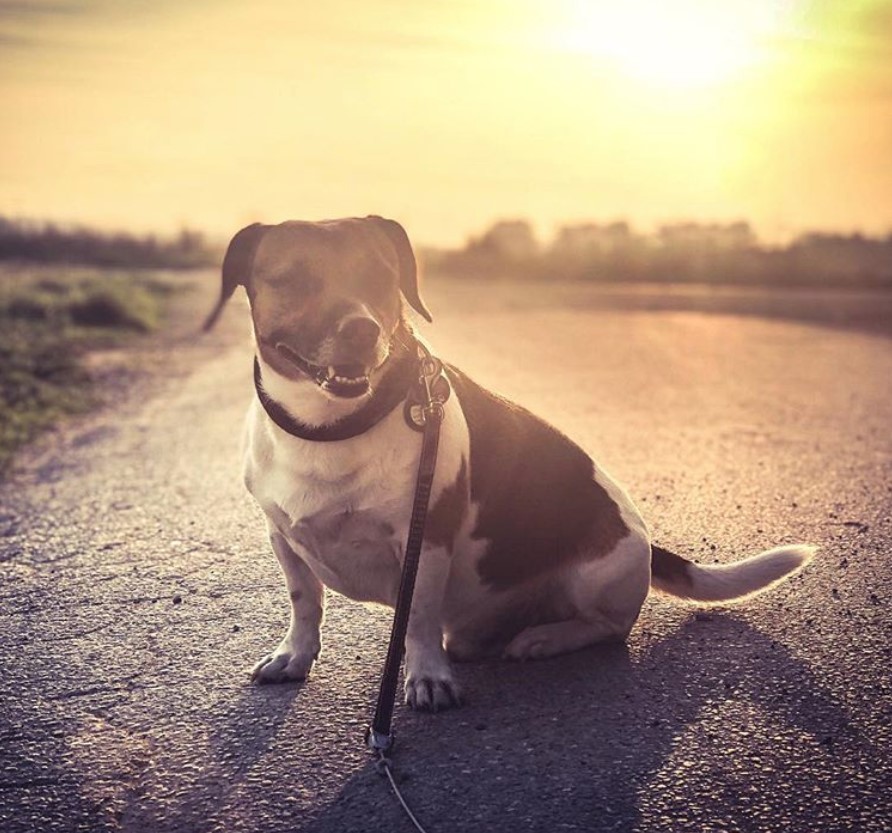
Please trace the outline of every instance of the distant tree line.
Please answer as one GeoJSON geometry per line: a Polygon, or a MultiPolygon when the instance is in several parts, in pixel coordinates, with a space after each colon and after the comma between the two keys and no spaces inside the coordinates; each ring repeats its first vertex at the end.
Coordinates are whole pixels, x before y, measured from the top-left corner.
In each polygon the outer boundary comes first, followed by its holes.
{"type": "Polygon", "coordinates": [[[165,238],[150,234],[141,236],[128,233],[110,233],[79,226],[63,227],[53,223],[11,219],[0,217],[0,260],[19,260],[48,263],[62,263],[112,267],[155,268],[183,269],[220,264],[221,253],[217,247],[210,245],[200,232],[184,229],[175,237],[165,238]]]}
{"type": "Polygon", "coordinates": [[[549,245],[540,244],[527,220],[508,220],[495,223],[484,234],[472,238],[459,250],[429,250],[426,254],[428,269],[452,275],[476,277],[602,281],[700,282],[738,284],[892,286],[892,233],[884,237],[816,232],[802,234],[784,246],[762,245],[748,222],[704,224],[689,222],[664,225],[650,235],[635,232],[627,222],[574,224],[562,227],[549,245]]]}

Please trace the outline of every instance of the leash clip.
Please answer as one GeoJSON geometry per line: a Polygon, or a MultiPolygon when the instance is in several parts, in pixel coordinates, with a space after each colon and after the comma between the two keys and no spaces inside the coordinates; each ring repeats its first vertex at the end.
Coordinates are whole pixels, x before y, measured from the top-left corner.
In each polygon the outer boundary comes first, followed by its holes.
{"type": "Polygon", "coordinates": [[[386,770],[390,765],[390,755],[394,745],[394,733],[386,734],[377,731],[371,726],[367,726],[365,733],[365,741],[366,745],[377,757],[376,764],[376,768],[380,774],[384,775],[386,770]]]}
{"type": "Polygon", "coordinates": [[[372,726],[366,727],[365,738],[366,745],[373,751],[382,753],[386,755],[393,746],[394,742],[394,733],[386,734],[376,731],[372,726]]]}
{"type": "Polygon", "coordinates": [[[443,371],[443,363],[419,344],[419,376],[418,381],[411,391],[404,410],[406,421],[413,430],[422,431],[429,418],[442,420],[445,414],[444,405],[452,391],[443,371]]]}

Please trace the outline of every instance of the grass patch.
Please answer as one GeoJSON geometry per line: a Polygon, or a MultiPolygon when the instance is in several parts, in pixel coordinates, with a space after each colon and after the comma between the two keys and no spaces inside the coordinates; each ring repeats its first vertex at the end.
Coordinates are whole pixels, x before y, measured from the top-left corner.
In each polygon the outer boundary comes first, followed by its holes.
{"type": "Polygon", "coordinates": [[[175,279],[154,273],[135,273],[58,267],[35,269],[0,268],[0,474],[8,465],[16,449],[66,415],[84,412],[97,402],[89,375],[80,361],[86,351],[119,345],[134,336],[151,332],[159,325],[167,298],[177,288],[175,279]]]}

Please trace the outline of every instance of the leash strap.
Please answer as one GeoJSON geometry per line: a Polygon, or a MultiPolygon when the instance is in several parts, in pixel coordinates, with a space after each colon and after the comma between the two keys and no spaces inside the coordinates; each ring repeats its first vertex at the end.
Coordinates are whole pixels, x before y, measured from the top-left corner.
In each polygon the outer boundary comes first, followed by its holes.
{"type": "Polygon", "coordinates": [[[419,345],[422,355],[420,365],[419,393],[424,399],[420,414],[417,409],[410,417],[417,425],[423,417],[423,439],[403,566],[391,633],[373,721],[366,734],[366,744],[383,758],[391,748],[394,740],[391,728],[397,685],[422,545],[436,464],[441,424],[444,414],[444,397],[437,388],[442,375],[442,364],[419,345]]]}

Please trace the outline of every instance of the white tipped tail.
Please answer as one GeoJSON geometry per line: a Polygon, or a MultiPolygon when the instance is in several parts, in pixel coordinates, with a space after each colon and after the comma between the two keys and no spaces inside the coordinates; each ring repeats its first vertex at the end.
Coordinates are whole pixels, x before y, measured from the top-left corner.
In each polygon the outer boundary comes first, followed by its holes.
{"type": "Polygon", "coordinates": [[[807,564],[815,554],[815,548],[807,545],[791,545],[775,548],[735,563],[719,565],[698,565],[660,547],[652,546],[652,584],[656,589],[679,598],[706,604],[734,602],[759,593],[784,580],[807,564]]]}

